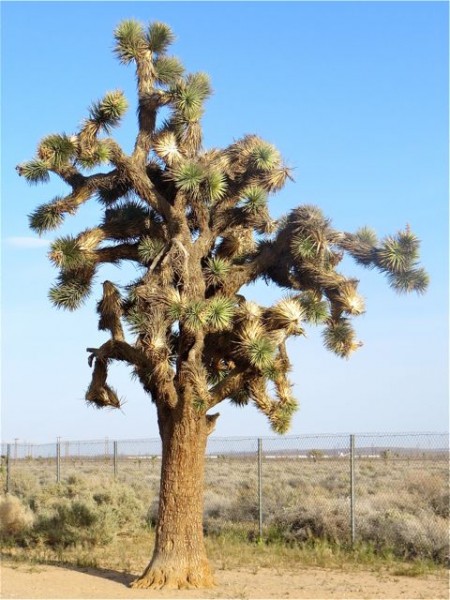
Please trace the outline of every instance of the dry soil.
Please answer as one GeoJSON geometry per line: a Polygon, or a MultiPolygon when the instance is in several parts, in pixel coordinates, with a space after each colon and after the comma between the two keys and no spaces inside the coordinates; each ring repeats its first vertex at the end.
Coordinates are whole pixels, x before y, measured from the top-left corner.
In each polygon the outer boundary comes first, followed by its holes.
{"type": "Polygon", "coordinates": [[[160,598],[191,599],[271,599],[275,598],[302,599],[424,599],[431,600],[449,597],[449,579],[435,575],[415,577],[360,571],[347,572],[336,570],[306,568],[293,571],[266,568],[223,570],[216,571],[217,587],[207,591],[192,590],[172,591],[134,590],[127,586],[134,577],[117,571],[94,569],[82,569],[54,566],[29,565],[4,561],[1,570],[1,598],[30,599],[147,599],[160,598]]]}

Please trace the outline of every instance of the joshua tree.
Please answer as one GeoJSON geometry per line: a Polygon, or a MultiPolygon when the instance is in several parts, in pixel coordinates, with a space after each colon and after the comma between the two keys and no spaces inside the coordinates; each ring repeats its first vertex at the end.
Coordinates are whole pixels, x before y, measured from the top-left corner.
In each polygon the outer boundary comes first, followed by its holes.
{"type": "Polygon", "coordinates": [[[134,587],[196,587],[212,585],[213,580],[204,549],[202,526],[204,452],[207,439],[219,415],[210,411],[226,399],[239,406],[254,403],[268,418],[275,432],[284,433],[297,406],[288,377],[290,366],[285,344],[288,337],[303,335],[305,323],[322,324],[325,347],[345,358],[360,346],[349,319],[364,312],[364,303],[357,291],[358,280],[345,277],[336,270],[346,252],[362,265],[384,272],[395,291],[425,291],[428,275],[417,265],[419,241],[408,228],[380,241],[372,230],[365,227],[354,233],[336,231],[316,206],[302,205],[276,221],[269,216],[268,196],[282,188],[290,174],[275,146],[251,134],[222,149],[203,148],[201,121],[204,102],[212,92],[206,73],[185,74],[181,62],[166,52],[174,38],[169,26],[155,21],[146,30],[140,23],[127,19],[115,31],[115,53],[122,64],[135,63],[138,95],[138,132],[132,153],[127,155],[109,135],[128,107],[122,91],[111,91],[90,107],[87,118],[74,135],[50,135],[39,142],[36,158],[16,168],[31,183],[47,182],[52,173],[68,184],[71,192],[37,208],[30,216],[30,227],[39,234],[58,228],[67,215],[73,215],[87,200],[96,199],[104,209],[101,223],[75,236],[62,237],[53,242],[48,257],[61,272],[49,295],[55,307],[76,310],[90,294],[95,276],[102,264],[132,261],[139,269],[139,278],[124,287],[104,280],[102,296],[98,303],[99,329],[109,333],[109,338],[100,348],[88,348],[92,379],[85,396],[93,406],[120,408],[120,398],[107,382],[108,369],[113,361],[123,361],[133,367],[136,376],[155,404],[162,443],[162,467],[154,557],[134,587]],[[285,294],[271,307],[244,298],[241,287],[259,280],[281,287],[285,294]],[[105,163],[105,172],[85,172],[105,163]],[[157,116],[164,106],[165,120],[157,116]]]}

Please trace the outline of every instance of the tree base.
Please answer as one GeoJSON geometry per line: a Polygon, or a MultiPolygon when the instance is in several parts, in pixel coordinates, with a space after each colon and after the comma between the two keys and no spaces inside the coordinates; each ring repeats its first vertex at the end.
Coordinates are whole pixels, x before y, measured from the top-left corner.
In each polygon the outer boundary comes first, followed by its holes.
{"type": "Polygon", "coordinates": [[[197,568],[192,567],[184,568],[179,566],[175,567],[160,567],[149,565],[142,575],[131,583],[130,587],[137,589],[188,589],[211,588],[215,586],[214,578],[209,567],[197,568]]]}

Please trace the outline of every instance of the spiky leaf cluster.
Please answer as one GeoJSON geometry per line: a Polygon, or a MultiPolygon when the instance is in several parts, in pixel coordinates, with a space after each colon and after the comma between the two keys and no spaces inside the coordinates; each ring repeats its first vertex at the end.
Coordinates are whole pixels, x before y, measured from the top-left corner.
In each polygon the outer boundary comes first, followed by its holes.
{"type": "Polygon", "coordinates": [[[184,67],[177,57],[159,56],[155,61],[154,66],[155,64],[156,78],[158,83],[164,85],[174,85],[181,79],[184,73],[184,67]]]}
{"type": "Polygon", "coordinates": [[[50,179],[49,170],[49,166],[47,162],[43,160],[35,159],[22,164],[17,166],[18,173],[26,179],[28,183],[33,184],[47,183],[50,179]]]}
{"type": "Polygon", "coordinates": [[[175,37],[170,27],[166,24],[161,22],[155,21],[149,25],[146,37],[148,44],[148,48],[155,53],[164,53],[174,41],[175,37]]]}
{"type": "Polygon", "coordinates": [[[49,166],[57,169],[75,157],[77,151],[75,140],[64,134],[54,134],[44,138],[40,143],[38,150],[38,155],[41,160],[46,161],[49,166]]]}
{"type": "Polygon", "coordinates": [[[51,288],[49,292],[49,298],[54,305],[58,308],[62,308],[71,311],[73,311],[79,308],[87,298],[91,290],[91,286],[90,281],[73,279],[74,280],[66,280],[62,277],[57,285],[51,288]]]}
{"type": "Polygon", "coordinates": [[[212,331],[220,331],[231,328],[232,320],[235,310],[235,305],[233,300],[225,296],[218,295],[209,300],[206,310],[206,319],[208,324],[212,331]]]}
{"type": "Polygon", "coordinates": [[[173,178],[178,189],[184,192],[194,195],[198,194],[200,190],[200,187],[205,178],[206,174],[204,170],[200,164],[194,161],[186,161],[176,168],[173,172],[173,178]]]}
{"type": "Polygon", "coordinates": [[[182,316],[182,324],[188,331],[193,332],[197,332],[203,330],[207,323],[208,318],[206,302],[202,301],[193,301],[187,305],[182,316]]]}
{"type": "Polygon", "coordinates": [[[357,339],[356,341],[355,333],[353,328],[347,319],[342,318],[337,321],[331,321],[324,330],[323,335],[325,346],[334,353],[343,358],[348,358],[350,354],[359,348],[361,344],[357,339]]]}
{"type": "Polygon", "coordinates": [[[53,264],[58,267],[65,270],[73,270],[82,267],[89,259],[80,247],[77,239],[71,236],[65,236],[52,243],[49,257],[53,264]]]}
{"type": "Polygon", "coordinates": [[[264,189],[256,185],[250,185],[242,191],[242,207],[245,212],[252,214],[256,214],[260,211],[266,207],[268,193],[264,189]]]}
{"type": "Polygon", "coordinates": [[[128,107],[128,103],[122,91],[116,90],[107,93],[102,100],[93,103],[89,111],[89,118],[106,132],[109,133],[113,127],[117,126],[128,107]]]}
{"type": "Polygon", "coordinates": [[[138,252],[140,260],[145,264],[150,264],[158,255],[162,251],[164,247],[164,243],[162,240],[154,239],[148,236],[141,238],[138,248],[138,252]]]}
{"type": "Polygon", "coordinates": [[[213,286],[217,286],[225,282],[227,276],[230,272],[232,265],[227,259],[218,257],[212,257],[207,260],[206,266],[204,270],[205,280],[207,284],[213,286]]]}
{"type": "Polygon", "coordinates": [[[132,19],[121,22],[114,32],[114,36],[116,40],[115,52],[120,61],[124,64],[128,64],[132,61],[137,59],[140,53],[148,47],[148,41],[146,40],[142,26],[138,21],[132,19]]]}
{"type": "Polygon", "coordinates": [[[176,98],[175,103],[176,108],[182,120],[189,122],[198,121],[203,113],[203,102],[211,95],[212,91],[209,76],[205,73],[200,72],[198,73],[190,74],[181,82],[175,87],[174,92],[176,98]]]}
{"type": "Polygon", "coordinates": [[[302,308],[304,320],[314,325],[318,325],[326,321],[329,316],[329,311],[327,302],[321,299],[321,295],[316,292],[314,292],[307,290],[297,297],[297,300],[302,308]]]}
{"type": "Polygon", "coordinates": [[[29,215],[29,222],[30,228],[40,235],[45,232],[56,229],[63,223],[64,217],[64,213],[61,206],[61,202],[62,198],[56,198],[50,203],[39,206],[34,212],[29,215]]]}

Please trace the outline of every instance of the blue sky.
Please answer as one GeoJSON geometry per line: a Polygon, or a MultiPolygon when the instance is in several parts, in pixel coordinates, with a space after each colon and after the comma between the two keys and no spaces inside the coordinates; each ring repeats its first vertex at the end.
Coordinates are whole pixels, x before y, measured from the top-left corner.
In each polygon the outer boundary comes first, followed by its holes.
{"type": "MultiPolygon", "coordinates": [[[[308,336],[290,344],[295,392],[301,404],[290,433],[408,431],[446,431],[448,423],[448,3],[437,2],[2,2],[2,440],[42,442],[56,439],[138,438],[158,436],[154,408],[123,366],[113,369],[111,381],[126,401],[122,412],[92,410],[82,401],[90,376],[85,347],[100,345],[106,336],[97,330],[96,295],[77,313],[56,311],[46,298],[56,274],[46,258],[48,241],[59,235],[77,232],[96,223],[99,207],[88,205],[59,231],[40,240],[28,229],[27,215],[38,205],[69,191],[55,179],[47,186],[29,187],[14,171],[15,164],[33,157],[38,140],[50,133],[75,131],[92,103],[110,89],[124,89],[131,107],[115,136],[127,151],[132,148],[135,132],[135,86],[132,68],[119,65],[112,53],[114,28],[123,18],[169,22],[177,37],[173,50],[189,71],[208,71],[214,88],[203,122],[206,146],[225,146],[246,133],[255,133],[278,146],[296,179],[271,200],[274,217],[302,203],[318,204],[333,221],[335,227],[349,232],[368,224],[382,237],[409,224],[422,241],[422,260],[432,279],[426,296],[397,296],[379,273],[363,270],[346,260],[342,270],[361,279],[360,290],[367,301],[367,313],[354,321],[364,347],[347,362],[328,353],[321,344],[320,331],[308,330],[308,336]]],[[[252,408],[238,409],[222,405],[215,435],[272,435],[265,418],[252,408]]],[[[248,293],[268,304],[280,294],[260,284],[251,288],[248,293]]],[[[134,273],[126,268],[104,271],[98,279],[124,281],[134,273]]]]}

